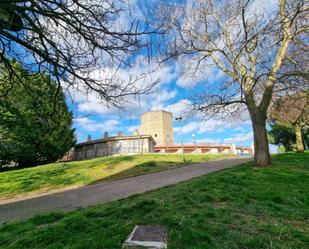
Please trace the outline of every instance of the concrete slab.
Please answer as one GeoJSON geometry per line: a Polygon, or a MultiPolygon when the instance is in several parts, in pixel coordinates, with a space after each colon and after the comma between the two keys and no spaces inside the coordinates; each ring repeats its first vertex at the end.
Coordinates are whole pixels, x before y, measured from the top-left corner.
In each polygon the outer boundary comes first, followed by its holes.
{"type": "Polygon", "coordinates": [[[159,249],[163,249],[167,248],[167,235],[165,230],[163,226],[157,225],[138,225],[140,226],[135,226],[135,227],[124,244],[123,247],[135,247],[139,246],[142,247],[159,249]]]}

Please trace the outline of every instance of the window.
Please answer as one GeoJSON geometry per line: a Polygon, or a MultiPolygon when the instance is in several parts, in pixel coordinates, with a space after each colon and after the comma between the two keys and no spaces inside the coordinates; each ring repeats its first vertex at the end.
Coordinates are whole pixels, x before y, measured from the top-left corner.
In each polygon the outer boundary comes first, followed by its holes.
{"type": "Polygon", "coordinates": [[[153,135],[156,137],[157,137],[157,134],[153,135]]]}
{"type": "Polygon", "coordinates": [[[169,134],[167,134],[167,138],[169,138],[169,134]]]}

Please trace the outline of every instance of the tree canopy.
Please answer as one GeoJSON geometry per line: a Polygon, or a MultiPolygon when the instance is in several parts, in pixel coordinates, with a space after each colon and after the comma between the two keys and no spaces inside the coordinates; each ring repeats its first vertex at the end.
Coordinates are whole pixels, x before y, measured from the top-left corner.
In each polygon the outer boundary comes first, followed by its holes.
{"type": "Polygon", "coordinates": [[[285,96],[277,98],[272,105],[269,113],[270,119],[276,120],[285,123],[287,123],[294,126],[298,125],[302,127],[309,126],[309,92],[300,92],[285,96]]]}
{"type": "MultiPolygon", "coordinates": [[[[280,122],[281,121],[273,121],[269,123],[270,129],[268,132],[269,143],[274,144],[284,148],[284,151],[293,151],[297,149],[296,144],[296,128],[289,124],[280,122]]],[[[309,142],[309,130],[308,128],[305,128],[301,129],[303,141],[305,146],[308,146],[309,142]]],[[[281,149],[283,148],[278,148],[281,149]]]]}
{"type": "MultiPolygon", "coordinates": [[[[223,113],[233,114],[244,111],[245,106],[251,118],[254,138],[255,156],[255,163],[259,166],[265,166],[271,164],[268,144],[266,127],[267,111],[274,93],[286,89],[286,80],[291,72],[294,76],[295,71],[289,72],[282,70],[284,63],[292,58],[289,52],[300,44],[307,44],[309,25],[308,17],[309,11],[308,1],[298,0],[282,0],[266,2],[265,1],[241,0],[223,1],[203,0],[162,8],[161,15],[172,35],[167,48],[163,53],[166,58],[176,58],[187,62],[184,73],[193,77],[198,74],[205,74],[210,67],[224,75],[224,78],[216,82],[216,87],[205,87],[205,91],[198,92],[193,98],[194,108],[197,112],[212,115],[223,113]]],[[[308,52],[308,46],[303,46],[304,51],[308,52]]],[[[208,82],[205,78],[203,82],[208,82]]]]}
{"type": "Polygon", "coordinates": [[[56,82],[51,80],[49,76],[45,74],[35,74],[26,71],[18,64],[15,62],[10,64],[16,75],[12,80],[13,84],[8,84],[5,78],[10,77],[8,73],[0,77],[0,91],[1,95],[0,102],[0,164],[4,165],[13,162],[23,167],[52,162],[60,158],[74,145],[75,141],[74,129],[72,127],[72,114],[68,109],[62,89],[58,86],[56,82]]]}
{"type": "Polygon", "coordinates": [[[11,75],[15,73],[8,59],[15,58],[25,68],[42,72],[47,72],[60,84],[64,87],[69,87],[74,90],[82,91],[86,94],[92,91],[98,94],[103,102],[112,105],[117,105],[128,95],[140,94],[149,91],[156,81],[137,85],[136,82],[145,79],[145,73],[124,79],[118,76],[117,72],[119,68],[130,66],[137,52],[148,44],[148,40],[144,36],[156,33],[157,29],[150,30],[146,23],[130,15],[131,8],[128,2],[120,0],[85,0],[81,1],[69,0],[1,0],[0,5],[0,61],[11,75]]]}
{"type": "Polygon", "coordinates": [[[296,134],[296,148],[299,153],[304,151],[303,139],[302,134],[302,129],[307,129],[309,126],[309,91],[303,91],[301,92],[293,93],[293,94],[277,98],[272,105],[268,114],[271,120],[292,126],[295,130],[296,134]]]}

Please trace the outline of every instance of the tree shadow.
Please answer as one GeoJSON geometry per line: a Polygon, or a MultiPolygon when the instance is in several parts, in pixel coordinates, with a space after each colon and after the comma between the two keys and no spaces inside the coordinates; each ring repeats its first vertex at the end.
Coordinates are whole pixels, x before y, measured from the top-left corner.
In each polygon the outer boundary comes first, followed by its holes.
{"type": "Polygon", "coordinates": [[[162,171],[171,169],[176,168],[183,165],[182,162],[164,161],[159,161],[151,160],[153,161],[149,161],[138,164],[130,168],[114,174],[102,179],[89,183],[89,185],[95,184],[104,181],[111,181],[138,176],[162,171]]]}

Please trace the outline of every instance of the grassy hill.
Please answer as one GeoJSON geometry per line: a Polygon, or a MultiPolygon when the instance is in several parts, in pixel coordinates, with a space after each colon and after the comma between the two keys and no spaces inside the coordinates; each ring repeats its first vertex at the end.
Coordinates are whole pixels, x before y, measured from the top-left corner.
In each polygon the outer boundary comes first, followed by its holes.
{"type": "MultiPolygon", "coordinates": [[[[35,167],[20,169],[16,169],[0,172],[0,200],[16,197],[43,193],[58,190],[64,188],[71,188],[90,184],[97,181],[109,179],[116,179],[148,173],[167,169],[184,165],[182,164],[182,156],[177,154],[147,154],[143,155],[122,156],[112,157],[105,157],[81,161],[54,163],[35,167]]],[[[225,157],[228,155],[196,155],[192,154],[186,156],[187,163],[192,163],[225,157]]]]}
{"type": "Polygon", "coordinates": [[[303,155],[290,153],[273,156],[273,165],[268,168],[256,168],[250,163],[201,177],[179,184],[114,202],[66,213],[49,214],[35,217],[25,222],[7,225],[0,228],[0,248],[11,248],[38,249],[67,248],[120,249],[123,242],[136,224],[162,224],[168,232],[168,249],[287,249],[309,249],[309,152],[303,155]]]}

